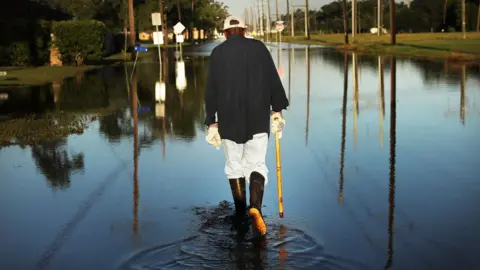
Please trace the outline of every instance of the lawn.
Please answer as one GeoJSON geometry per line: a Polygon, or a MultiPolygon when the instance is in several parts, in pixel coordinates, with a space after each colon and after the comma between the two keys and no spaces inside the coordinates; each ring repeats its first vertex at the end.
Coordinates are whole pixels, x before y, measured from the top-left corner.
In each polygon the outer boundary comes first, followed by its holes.
{"type": "MultiPolygon", "coordinates": [[[[0,67],[0,74],[6,70],[6,76],[0,75],[0,87],[6,87],[26,85],[40,85],[62,79],[75,76],[86,71],[104,67],[108,65],[112,65],[122,63],[124,63],[125,56],[123,52],[108,57],[99,63],[81,66],[64,66],[60,67],[52,66],[30,67],[0,67]]],[[[149,48],[149,52],[139,53],[138,60],[151,57],[158,51],[156,45],[150,44],[142,44],[149,48]]],[[[126,55],[127,59],[127,63],[133,62],[129,59],[130,53],[126,55]]],[[[167,48],[175,48],[175,44],[169,44],[167,48]]],[[[189,45],[187,42],[184,47],[189,45]]]]}
{"type": "Polygon", "coordinates": [[[385,54],[409,56],[429,58],[447,58],[459,60],[480,60],[480,33],[467,33],[466,39],[463,39],[461,33],[420,33],[416,34],[397,34],[397,45],[394,46],[390,45],[390,36],[386,35],[380,36],[369,34],[358,34],[353,41],[351,35],[349,35],[350,44],[347,45],[343,44],[344,38],[343,34],[312,35],[311,40],[307,40],[303,37],[290,37],[286,36],[282,38],[286,42],[306,44],[318,44],[336,47],[339,50],[345,50],[376,54],[385,54]]]}
{"type": "MultiPolygon", "coordinates": [[[[75,75],[86,71],[102,67],[97,65],[86,65],[77,67],[75,66],[65,66],[61,67],[49,66],[34,67],[20,68],[12,68],[6,70],[7,74],[6,76],[0,76],[0,87],[5,86],[28,85],[39,85],[69,77],[77,76],[75,75]]],[[[0,67],[0,71],[5,69],[1,68],[0,67]]]]}

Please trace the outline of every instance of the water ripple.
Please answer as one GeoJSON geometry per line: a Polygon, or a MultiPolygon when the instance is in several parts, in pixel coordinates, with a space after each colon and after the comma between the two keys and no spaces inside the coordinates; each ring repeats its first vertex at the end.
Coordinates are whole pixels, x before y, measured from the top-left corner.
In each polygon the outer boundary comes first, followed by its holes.
{"type": "Polygon", "coordinates": [[[267,220],[268,231],[266,239],[254,237],[248,221],[237,225],[231,216],[233,206],[225,201],[212,208],[193,208],[194,213],[200,218],[200,226],[196,235],[167,244],[155,246],[139,251],[122,264],[121,270],[180,269],[190,268],[199,269],[367,269],[359,263],[348,260],[327,252],[324,247],[304,231],[291,227],[286,226],[267,220]]]}

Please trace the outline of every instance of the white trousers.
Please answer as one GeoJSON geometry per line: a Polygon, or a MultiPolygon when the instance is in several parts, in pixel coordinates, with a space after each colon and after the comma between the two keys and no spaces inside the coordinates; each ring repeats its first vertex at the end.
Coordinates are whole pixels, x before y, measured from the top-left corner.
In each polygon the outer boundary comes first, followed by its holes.
{"type": "Polygon", "coordinates": [[[268,144],[268,133],[261,133],[259,134],[255,134],[252,139],[243,144],[238,144],[232,141],[226,139],[222,139],[222,143],[224,147],[226,162],[225,169],[225,173],[229,179],[234,179],[244,177],[249,184],[250,174],[254,171],[260,173],[265,179],[264,185],[266,186],[268,182],[268,170],[265,163],[268,144]]]}

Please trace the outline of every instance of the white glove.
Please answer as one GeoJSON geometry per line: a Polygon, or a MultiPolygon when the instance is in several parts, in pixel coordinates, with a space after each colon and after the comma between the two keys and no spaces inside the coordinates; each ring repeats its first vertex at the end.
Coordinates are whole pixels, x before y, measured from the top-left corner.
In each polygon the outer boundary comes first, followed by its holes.
{"type": "Polygon", "coordinates": [[[208,143],[216,147],[217,150],[219,150],[221,145],[221,139],[220,135],[218,131],[218,127],[214,126],[212,126],[207,129],[206,140],[208,143]]]}
{"type": "Polygon", "coordinates": [[[282,138],[282,132],[285,125],[286,120],[282,117],[281,113],[276,112],[271,115],[271,127],[272,133],[279,133],[279,138],[282,138]]]}

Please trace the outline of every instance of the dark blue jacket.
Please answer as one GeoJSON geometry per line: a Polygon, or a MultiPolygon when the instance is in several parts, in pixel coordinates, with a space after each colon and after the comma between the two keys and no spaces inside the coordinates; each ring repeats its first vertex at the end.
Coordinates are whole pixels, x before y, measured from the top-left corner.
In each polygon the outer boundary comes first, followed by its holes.
{"type": "Polygon", "coordinates": [[[213,50],[209,59],[209,66],[205,97],[205,105],[206,113],[205,126],[216,122],[215,115],[217,113],[220,137],[239,143],[245,143],[258,133],[265,133],[270,134],[270,111],[279,112],[289,107],[289,102],[270,53],[266,46],[260,41],[243,37],[239,35],[233,35],[213,50]]]}

